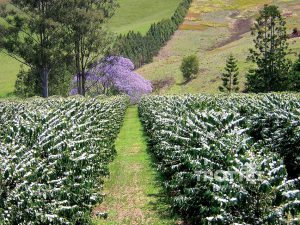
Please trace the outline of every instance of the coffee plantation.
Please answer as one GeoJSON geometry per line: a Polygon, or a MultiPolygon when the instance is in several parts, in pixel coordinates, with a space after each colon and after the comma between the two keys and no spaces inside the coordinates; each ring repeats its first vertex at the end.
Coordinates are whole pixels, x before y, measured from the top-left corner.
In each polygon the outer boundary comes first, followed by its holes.
{"type": "Polygon", "coordinates": [[[0,224],[17,224],[21,225],[36,224],[91,224],[91,213],[94,205],[102,200],[102,188],[103,178],[109,174],[108,165],[115,155],[114,143],[122,122],[129,100],[125,97],[115,97],[107,99],[101,97],[94,99],[75,97],[65,99],[53,97],[46,100],[38,98],[24,101],[0,101],[0,108],[0,224]]]}
{"type": "Polygon", "coordinates": [[[299,140],[300,96],[292,94],[276,94],[242,95],[219,95],[215,96],[205,95],[171,96],[158,96],[144,97],[139,106],[139,112],[150,142],[150,148],[157,161],[158,167],[165,180],[165,188],[171,200],[173,210],[181,216],[186,223],[197,224],[297,224],[297,215],[300,205],[299,177],[299,140]]]}

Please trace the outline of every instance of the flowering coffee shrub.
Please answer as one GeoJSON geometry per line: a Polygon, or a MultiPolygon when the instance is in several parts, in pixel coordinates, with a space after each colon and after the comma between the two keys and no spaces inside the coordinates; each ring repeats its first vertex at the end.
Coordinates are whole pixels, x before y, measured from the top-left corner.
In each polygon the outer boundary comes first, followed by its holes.
{"type": "MultiPolygon", "coordinates": [[[[134,65],[131,60],[123,57],[115,56],[111,56],[96,64],[87,72],[86,88],[89,95],[95,95],[104,94],[108,95],[119,94],[125,94],[130,97],[132,102],[136,102],[140,99],[142,95],[146,94],[150,94],[152,91],[152,85],[150,81],[146,80],[141,76],[134,71],[134,65]]],[[[77,89],[73,89],[71,92],[72,95],[77,94],[77,89]]],[[[77,75],[73,81],[75,85],[77,81],[77,75]]]]}
{"type": "Polygon", "coordinates": [[[88,99],[73,97],[68,99],[55,98],[46,100],[42,99],[34,99],[24,102],[0,102],[0,224],[9,225],[17,224],[21,225],[36,224],[91,224],[91,208],[102,200],[102,178],[108,175],[108,165],[115,153],[114,142],[120,128],[128,102],[126,97],[115,97],[107,100],[103,99],[88,99]]]}
{"type": "MultiPolygon", "coordinates": [[[[290,114],[297,113],[289,110],[294,105],[298,105],[300,100],[298,96],[272,95],[252,95],[216,96],[193,95],[184,97],[174,96],[170,97],[154,96],[143,98],[139,106],[139,111],[146,131],[149,137],[152,151],[157,160],[158,166],[165,179],[165,187],[172,201],[172,208],[189,224],[292,224],[297,223],[297,214],[300,204],[299,178],[289,179],[280,152],[276,152],[277,146],[286,145],[288,141],[293,146],[296,132],[287,133],[284,127],[272,123],[268,124],[269,119],[262,119],[265,113],[261,112],[264,108],[257,107],[250,111],[252,102],[261,102],[256,105],[269,105],[269,108],[281,108],[281,115],[277,115],[278,121],[290,114]],[[258,116],[264,123],[265,128],[258,139],[253,137],[252,133],[257,127],[254,121],[258,116]],[[272,128],[278,140],[272,145],[269,135],[272,128]],[[286,137],[291,133],[291,140],[286,137]],[[291,107],[281,107],[287,104],[291,107]]],[[[266,113],[267,118],[273,118],[266,113]]],[[[295,118],[294,115],[287,118],[295,118]]]]}

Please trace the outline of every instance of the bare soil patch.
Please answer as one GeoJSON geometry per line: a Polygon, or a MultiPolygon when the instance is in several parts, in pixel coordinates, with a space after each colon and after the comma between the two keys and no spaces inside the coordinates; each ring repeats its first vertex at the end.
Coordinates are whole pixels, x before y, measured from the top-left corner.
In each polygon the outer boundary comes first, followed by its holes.
{"type": "Polygon", "coordinates": [[[251,31],[251,26],[252,28],[253,23],[251,18],[237,18],[239,19],[235,19],[230,28],[231,35],[229,38],[214,46],[211,50],[222,47],[233,42],[238,40],[242,38],[244,34],[245,34],[251,31]]]}
{"type": "Polygon", "coordinates": [[[175,81],[174,77],[166,77],[166,78],[159,80],[153,81],[152,84],[155,92],[159,92],[160,90],[168,88],[174,84],[175,84],[176,81],[175,81]]]}

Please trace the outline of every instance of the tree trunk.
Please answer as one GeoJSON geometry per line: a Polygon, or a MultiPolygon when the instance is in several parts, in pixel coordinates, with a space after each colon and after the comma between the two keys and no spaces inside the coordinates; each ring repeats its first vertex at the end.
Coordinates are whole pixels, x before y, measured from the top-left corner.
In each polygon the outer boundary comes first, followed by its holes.
{"type": "Polygon", "coordinates": [[[79,39],[80,39],[77,35],[77,39],[75,41],[75,59],[76,65],[77,81],[77,90],[79,95],[82,95],[82,76],[80,62],[80,43],[79,39]]]}
{"type": "Polygon", "coordinates": [[[47,98],[49,97],[48,83],[49,81],[49,71],[45,68],[43,68],[42,71],[42,97],[47,98]]]}

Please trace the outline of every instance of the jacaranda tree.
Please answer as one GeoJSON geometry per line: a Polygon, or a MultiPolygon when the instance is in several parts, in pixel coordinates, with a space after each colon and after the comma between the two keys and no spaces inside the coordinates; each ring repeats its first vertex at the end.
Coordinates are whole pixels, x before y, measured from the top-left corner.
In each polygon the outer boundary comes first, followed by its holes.
{"type": "MultiPolygon", "coordinates": [[[[101,61],[97,63],[89,69],[85,75],[86,77],[86,94],[94,96],[101,94],[109,95],[120,94],[126,94],[130,97],[132,102],[138,101],[142,95],[152,93],[152,86],[151,82],[145,79],[134,71],[134,64],[130,59],[118,56],[110,56],[101,61]]],[[[79,89],[75,88],[71,91],[71,95],[78,94],[78,90],[79,89]]],[[[77,76],[75,76],[72,84],[76,84],[77,80],[77,76]]]]}

